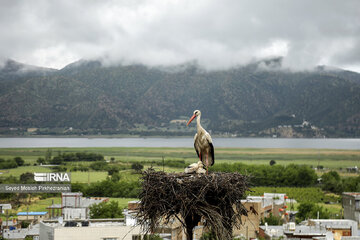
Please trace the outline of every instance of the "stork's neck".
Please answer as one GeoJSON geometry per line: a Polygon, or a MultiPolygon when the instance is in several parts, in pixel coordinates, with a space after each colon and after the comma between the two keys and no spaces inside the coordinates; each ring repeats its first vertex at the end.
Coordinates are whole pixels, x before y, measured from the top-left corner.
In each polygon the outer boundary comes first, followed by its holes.
{"type": "Polygon", "coordinates": [[[196,120],[197,122],[197,131],[198,133],[202,131],[203,130],[203,126],[202,128],[200,121],[201,115],[199,115],[196,120]]]}

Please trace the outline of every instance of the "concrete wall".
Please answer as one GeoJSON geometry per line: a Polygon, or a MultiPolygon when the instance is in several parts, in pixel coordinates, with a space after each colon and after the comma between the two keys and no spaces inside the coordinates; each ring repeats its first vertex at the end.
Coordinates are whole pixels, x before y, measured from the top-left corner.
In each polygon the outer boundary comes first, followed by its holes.
{"type": "Polygon", "coordinates": [[[350,219],[355,221],[359,223],[357,224],[360,224],[359,213],[359,211],[356,211],[356,204],[355,197],[350,195],[344,194],[343,193],[342,206],[343,204],[344,214],[344,219],[350,219]]]}

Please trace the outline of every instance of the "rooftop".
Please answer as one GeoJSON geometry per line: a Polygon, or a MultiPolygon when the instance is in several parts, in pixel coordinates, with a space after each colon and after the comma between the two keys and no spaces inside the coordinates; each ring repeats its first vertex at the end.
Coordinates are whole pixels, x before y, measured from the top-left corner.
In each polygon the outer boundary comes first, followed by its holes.
{"type": "Polygon", "coordinates": [[[344,192],[343,195],[346,195],[353,196],[357,199],[360,199],[360,192],[344,192]]]}
{"type": "Polygon", "coordinates": [[[83,223],[88,223],[88,226],[85,227],[95,227],[114,226],[125,226],[124,219],[122,218],[120,219],[91,219],[84,221],[85,220],[73,221],[67,221],[61,222],[61,223],[57,221],[49,220],[42,221],[42,223],[48,226],[55,228],[61,228],[66,226],[64,225],[68,225],[65,227],[69,227],[69,224],[66,224],[70,222],[74,224],[73,227],[83,226],[83,223]]]}
{"type": "Polygon", "coordinates": [[[351,229],[353,235],[357,235],[358,234],[357,227],[357,222],[352,220],[346,219],[310,219],[308,224],[315,223],[315,226],[317,226],[329,229],[329,228],[334,229],[351,229]]]}
{"type": "Polygon", "coordinates": [[[28,228],[19,229],[13,230],[4,230],[3,236],[7,239],[23,239],[27,236],[38,236],[39,234],[39,224],[35,224],[37,225],[33,225],[28,228]]]}
{"type": "Polygon", "coordinates": [[[16,214],[18,215],[16,216],[28,216],[26,215],[33,216],[45,215],[48,213],[46,212],[20,212],[16,214]]]}

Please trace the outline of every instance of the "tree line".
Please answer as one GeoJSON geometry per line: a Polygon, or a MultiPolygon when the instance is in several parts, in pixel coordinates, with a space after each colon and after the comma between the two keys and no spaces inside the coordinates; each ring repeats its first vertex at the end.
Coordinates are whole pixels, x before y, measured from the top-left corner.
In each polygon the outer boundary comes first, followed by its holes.
{"type": "Polygon", "coordinates": [[[292,164],[286,166],[282,165],[248,165],[241,163],[235,163],[231,164],[227,163],[223,163],[221,164],[217,164],[211,167],[211,171],[232,172],[237,172],[248,175],[252,177],[251,181],[254,186],[277,186],[281,187],[284,186],[293,187],[297,187],[314,186],[317,182],[318,177],[313,169],[308,166],[304,165],[300,165],[292,164]]]}
{"type": "Polygon", "coordinates": [[[118,178],[112,177],[105,180],[92,183],[88,184],[80,183],[75,183],[71,184],[72,190],[74,192],[83,192],[84,196],[91,197],[111,197],[118,198],[122,197],[127,198],[137,198],[140,190],[140,181],[135,181],[123,180],[118,178]]]}
{"type": "Polygon", "coordinates": [[[1,158],[0,159],[0,169],[6,169],[17,168],[19,166],[23,166],[24,164],[24,160],[20,157],[14,157],[16,158],[6,160],[1,158]]]}
{"type": "Polygon", "coordinates": [[[76,152],[78,153],[59,153],[59,155],[54,157],[45,156],[45,160],[44,158],[40,158],[36,161],[40,164],[45,164],[47,163],[59,165],[64,163],[67,162],[73,162],[92,161],[105,161],[104,156],[100,154],[94,153],[76,152]]]}

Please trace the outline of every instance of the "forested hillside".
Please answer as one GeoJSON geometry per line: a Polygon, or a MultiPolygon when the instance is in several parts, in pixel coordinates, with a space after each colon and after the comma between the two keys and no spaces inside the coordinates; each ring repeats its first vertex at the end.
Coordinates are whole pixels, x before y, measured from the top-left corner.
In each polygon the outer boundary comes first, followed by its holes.
{"type": "Polygon", "coordinates": [[[31,67],[9,60],[0,71],[0,126],[2,134],[19,134],[29,128],[37,128],[35,134],[73,134],[86,133],[179,135],[192,134],[193,130],[186,127],[184,122],[171,120],[187,120],[195,109],[202,110],[202,120],[205,126],[214,133],[223,134],[235,134],[239,136],[267,136],[306,137],[322,136],[333,137],[360,137],[360,74],[341,70],[322,67],[310,71],[294,72],[277,68],[263,68],[257,63],[230,69],[214,71],[207,71],[194,64],[185,64],[180,66],[152,68],[141,65],[117,66],[104,66],[98,61],[81,61],[71,64],[60,70],[31,67]]]}

